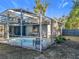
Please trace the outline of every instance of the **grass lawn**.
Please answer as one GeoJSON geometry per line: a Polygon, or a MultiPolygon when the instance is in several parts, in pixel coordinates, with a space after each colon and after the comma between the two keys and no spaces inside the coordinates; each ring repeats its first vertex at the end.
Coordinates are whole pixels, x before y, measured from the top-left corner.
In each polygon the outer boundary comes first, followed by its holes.
{"type": "Polygon", "coordinates": [[[60,44],[55,44],[53,45],[42,53],[42,54],[39,52],[31,50],[21,48],[17,47],[13,47],[8,45],[2,44],[0,44],[0,59],[79,59],[79,42],[74,41],[70,40],[65,41],[64,43],[60,44]]]}

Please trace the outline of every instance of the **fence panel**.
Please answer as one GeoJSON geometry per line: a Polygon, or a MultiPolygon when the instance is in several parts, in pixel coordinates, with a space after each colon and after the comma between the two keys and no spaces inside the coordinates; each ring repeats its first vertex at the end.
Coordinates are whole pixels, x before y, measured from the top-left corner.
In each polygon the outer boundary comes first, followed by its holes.
{"type": "Polygon", "coordinates": [[[67,29],[63,29],[62,31],[62,35],[67,36],[79,36],[79,29],[70,29],[72,30],[67,29]]]}

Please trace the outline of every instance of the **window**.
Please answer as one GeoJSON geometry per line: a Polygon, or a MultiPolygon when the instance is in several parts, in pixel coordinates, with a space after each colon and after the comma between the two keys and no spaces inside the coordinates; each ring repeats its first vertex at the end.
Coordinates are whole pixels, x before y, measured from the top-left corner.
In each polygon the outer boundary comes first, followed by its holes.
{"type": "Polygon", "coordinates": [[[33,28],[33,32],[39,32],[39,26],[38,25],[34,25],[33,28]]]}

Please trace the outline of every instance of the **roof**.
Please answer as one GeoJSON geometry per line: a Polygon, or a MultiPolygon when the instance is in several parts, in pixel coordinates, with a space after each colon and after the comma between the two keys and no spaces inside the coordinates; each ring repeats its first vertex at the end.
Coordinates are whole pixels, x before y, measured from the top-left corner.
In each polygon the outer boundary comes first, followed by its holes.
{"type": "MultiPolygon", "coordinates": [[[[35,23],[39,18],[39,15],[35,13],[27,11],[28,10],[20,9],[8,9],[4,11],[0,14],[1,15],[10,17],[14,17],[12,18],[16,17],[17,19],[17,17],[21,18],[21,11],[25,16],[29,16],[28,17],[36,19],[36,21],[34,20],[35,23]],[[38,19],[37,20],[37,18],[38,18],[38,19]]],[[[50,22],[51,18],[47,17],[48,16],[43,16],[43,21],[45,22],[47,22],[45,21],[50,22]]]]}
{"type": "MultiPolygon", "coordinates": [[[[38,14],[28,11],[24,9],[21,9],[17,8],[19,9],[16,8],[14,9],[8,9],[0,13],[1,14],[5,13],[6,11],[11,10],[18,12],[19,12],[23,11],[21,12],[26,13],[38,16],[38,14]]],[[[45,16],[43,16],[47,18],[52,19],[52,18],[45,16]]]]}

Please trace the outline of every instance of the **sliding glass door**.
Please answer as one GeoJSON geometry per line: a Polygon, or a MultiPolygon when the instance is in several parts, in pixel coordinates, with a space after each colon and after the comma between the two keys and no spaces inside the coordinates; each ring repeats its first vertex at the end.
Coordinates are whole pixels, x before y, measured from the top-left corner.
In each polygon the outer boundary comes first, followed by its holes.
{"type": "MultiPolygon", "coordinates": [[[[21,31],[20,26],[9,26],[9,31],[10,37],[20,37],[21,35],[21,31]]],[[[23,26],[22,29],[22,36],[26,36],[26,26],[23,26]]]]}

